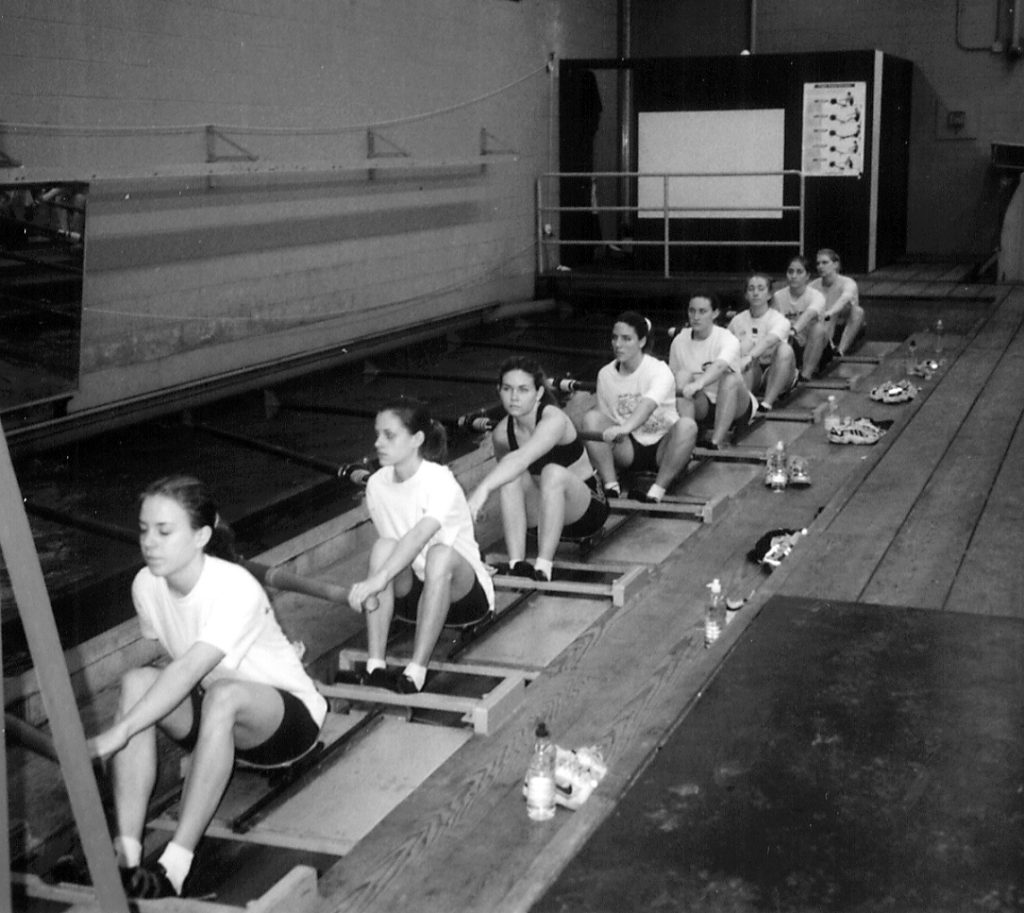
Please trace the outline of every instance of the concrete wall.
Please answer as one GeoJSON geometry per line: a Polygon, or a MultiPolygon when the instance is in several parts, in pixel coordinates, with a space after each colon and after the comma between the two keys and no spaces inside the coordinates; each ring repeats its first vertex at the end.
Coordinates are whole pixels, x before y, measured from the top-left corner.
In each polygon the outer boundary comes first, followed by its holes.
{"type": "MultiPolygon", "coordinates": [[[[989,166],[992,141],[1024,143],[1024,59],[1006,52],[1021,39],[1011,37],[1011,0],[757,0],[753,42],[757,54],[875,49],[912,61],[915,67],[910,154],[907,250],[914,254],[987,258],[997,246],[1001,215],[1017,177],[998,173],[989,166]],[[948,111],[965,111],[966,126],[957,132],[946,125],[948,111]]],[[[633,56],[678,56],[729,53],[748,44],[751,4],[724,3],[709,11],[706,0],[674,4],[665,0],[634,1],[633,56]],[[709,42],[705,37],[709,24],[714,33],[709,42]]]]}
{"type": "Polygon", "coordinates": [[[0,58],[0,151],[24,166],[0,171],[0,180],[89,179],[80,387],[71,411],[150,394],[212,374],[229,373],[282,356],[298,355],[497,302],[531,297],[534,277],[534,184],[537,173],[555,168],[554,79],[545,66],[550,56],[611,56],[616,48],[616,4],[607,0],[350,0],[230,0],[216,5],[183,0],[5,0],[0,12],[5,51],[0,58]],[[370,130],[385,167],[405,153],[403,168],[366,169],[370,130]]]}

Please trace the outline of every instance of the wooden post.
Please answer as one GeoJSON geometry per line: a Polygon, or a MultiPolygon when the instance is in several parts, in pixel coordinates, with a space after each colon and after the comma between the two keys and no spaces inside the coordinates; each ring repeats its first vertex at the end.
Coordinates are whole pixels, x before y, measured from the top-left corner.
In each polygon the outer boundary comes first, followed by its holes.
{"type": "MultiPolygon", "coordinates": [[[[3,429],[0,424],[0,546],[10,578],[19,614],[29,647],[72,809],[100,908],[111,913],[128,913],[129,909],[117,870],[110,837],[85,740],[84,731],[67,670],[51,605],[3,429]]],[[[10,898],[9,854],[5,852],[2,861],[5,898],[10,898]]],[[[3,818],[0,822],[6,843],[8,809],[4,790],[3,818]]],[[[6,763],[2,774],[6,784],[6,763]]]]}

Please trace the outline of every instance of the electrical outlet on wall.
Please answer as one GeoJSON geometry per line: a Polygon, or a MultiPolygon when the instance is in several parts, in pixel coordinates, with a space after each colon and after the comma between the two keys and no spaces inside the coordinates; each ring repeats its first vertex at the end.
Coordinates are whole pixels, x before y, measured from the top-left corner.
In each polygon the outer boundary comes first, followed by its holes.
{"type": "Polygon", "coordinates": [[[958,102],[950,102],[936,101],[935,132],[936,140],[954,140],[977,139],[974,116],[966,104],[958,102]]]}

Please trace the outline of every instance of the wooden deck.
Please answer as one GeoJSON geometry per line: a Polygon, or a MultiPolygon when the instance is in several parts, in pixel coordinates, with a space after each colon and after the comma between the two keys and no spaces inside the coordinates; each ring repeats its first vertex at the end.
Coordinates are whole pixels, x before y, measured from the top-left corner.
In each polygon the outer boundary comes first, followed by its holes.
{"type": "Polygon", "coordinates": [[[604,818],[700,692],[766,600],[774,593],[972,613],[1020,617],[1024,612],[1024,574],[1019,556],[1024,494],[1024,385],[1024,288],[967,284],[966,268],[938,265],[895,267],[860,283],[866,297],[972,303],[961,323],[967,329],[946,339],[945,364],[912,403],[892,408],[868,400],[871,385],[902,373],[903,359],[895,354],[841,400],[844,414],[896,419],[892,430],[871,448],[828,445],[820,425],[805,425],[794,447],[812,464],[813,486],[778,495],[755,480],[659,565],[640,594],[607,612],[531,683],[522,710],[497,735],[470,741],[319,880],[322,911],[526,911],[604,818]],[[580,811],[559,811],[552,823],[528,822],[520,789],[536,719],[544,718],[561,746],[600,745],[611,772],[580,811]],[[704,650],[702,616],[708,580],[747,575],[755,594],[712,649],[704,650]],[[748,563],[744,555],[761,533],[778,526],[807,527],[808,535],[784,564],[768,577],[748,563]]]}

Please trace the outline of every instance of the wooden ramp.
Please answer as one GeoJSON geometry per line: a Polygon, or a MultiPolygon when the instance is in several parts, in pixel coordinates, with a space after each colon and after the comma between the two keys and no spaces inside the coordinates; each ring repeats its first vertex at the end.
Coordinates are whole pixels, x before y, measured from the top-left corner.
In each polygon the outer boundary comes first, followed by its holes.
{"type": "MultiPolygon", "coordinates": [[[[1011,380],[1024,335],[1024,290],[980,288],[948,330],[949,360],[913,402],[895,407],[871,402],[866,392],[901,368],[901,354],[895,350],[867,369],[856,389],[836,393],[844,414],[894,420],[893,428],[873,447],[829,445],[819,424],[776,423],[812,465],[812,486],[773,494],[756,478],[725,505],[715,524],[700,524],[654,572],[639,597],[602,616],[529,686],[522,711],[494,737],[469,744],[319,881],[327,910],[391,911],[415,895],[422,911],[526,911],[538,899],[616,804],[636,775],[655,754],[681,715],[702,693],[770,596],[780,592],[827,600],[878,601],[887,586],[897,604],[959,608],[962,592],[996,592],[995,598],[975,600],[971,611],[1021,616],[1024,596],[1018,561],[1007,557],[1019,536],[1021,398],[1011,380]],[[526,818],[520,789],[536,718],[545,719],[562,746],[600,745],[609,764],[609,775],[578,813],[560,810],[552,822],[536,826],[526,818]],[[719,576],[728,592],[751,597],[712,649],[704,650],[702,618],[708,580],[719,576]],[[760,533],[775,527],[808,528],[808,535],[781,567],[769,575],[745,558],[760,533]],[[914,546],[924,563],[941,562],[943,599],[927,596],[934,573],[910,563],[914,546]],[[936,530],[940,518],[968,495],[971,508],[947,530],[936,530]],[[1003,422],[1007,431],[987,450],[979,429],[1003,422]],[[970,448],[987,458],[980,474],[974,471],[970,448]],[[974,300],[983,295],[998,296],[998,307],[974,300]],[[959,411],[945,416],[962,395],[959,411]],[[958,392],[967,380],[975,392],[958,392]],[[995,567],[997,580],[982,583],[995,567]],[[909,560],[894,560],[901,547],[909,560]]],[[[801,393],[811,405],[827,391],[801,393]]],[[[956,297],[947,294],[944,306],[955,308],[956,297]]]]}

